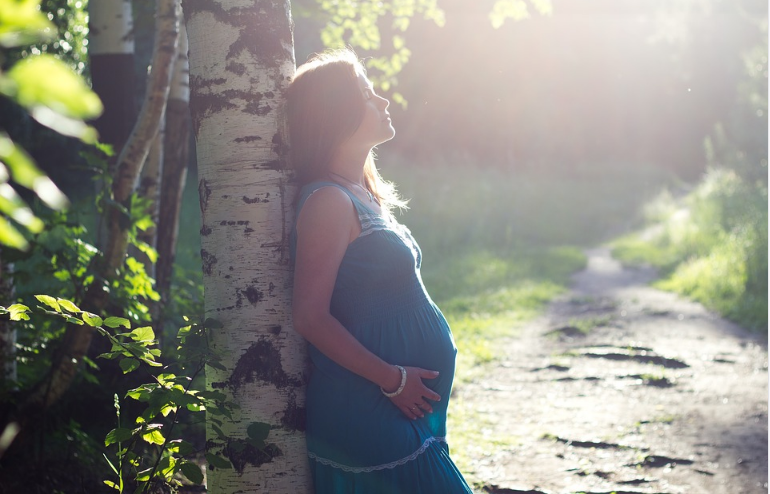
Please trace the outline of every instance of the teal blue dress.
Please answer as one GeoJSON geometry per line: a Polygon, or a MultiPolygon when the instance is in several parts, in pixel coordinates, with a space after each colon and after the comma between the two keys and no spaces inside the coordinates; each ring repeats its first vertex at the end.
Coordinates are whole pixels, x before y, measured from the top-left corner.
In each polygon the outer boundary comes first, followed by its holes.
{"type": "MultiPolygon", "coordinates": [[[[441,396],[441,401],[432,403],[433,412],[415,420],[409,419],[382,393],[377,385],[341,367],[309,344],[312,368],[307,391],[307,439],[308,453],[316,494],[473,494],[449,455],[446,439],[446,416],[455,368],[456,349],[450,329],[443,315],[427,294],[420,276],[421,251],[406,227],[375,213],[347,189],[333,182],[316,182],[306,185],[300,192],[297,215],[312,192],[326,186],[334,186],[347,193],[357,211],[362,232],[348,247],[340,265],[330,304],[330,312],[364,346],[388,363],[440,371],[440,377],[423,382],[441,396]]],[[[296,249],[296,229],[292,233],[292,250],[296,249]]]]}

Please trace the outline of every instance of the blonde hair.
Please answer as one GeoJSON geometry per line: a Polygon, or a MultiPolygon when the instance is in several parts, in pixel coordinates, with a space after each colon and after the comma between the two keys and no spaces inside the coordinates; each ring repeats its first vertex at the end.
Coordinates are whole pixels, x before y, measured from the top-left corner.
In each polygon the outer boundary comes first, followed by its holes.
{"type": "MultiPolygon", "coordinates": [[[[326,177],[334,154],[339,146],[357,130],[363,119],[365,108],[365,101],[358,84],[358,73],[365,74],[365,69],[351,49],[340,49],[313,55],[309,60],[298,68],[288,88],[287,95],[287,119],[290,148],[290,159],[300,186],[326,177]]],[[[406,201],[400,198],[393,184],[383,179],[375,166],[374,155],[370,152],[364,165],[364,185],[388,213],[395,207],[406,208],[406,201]]]]}

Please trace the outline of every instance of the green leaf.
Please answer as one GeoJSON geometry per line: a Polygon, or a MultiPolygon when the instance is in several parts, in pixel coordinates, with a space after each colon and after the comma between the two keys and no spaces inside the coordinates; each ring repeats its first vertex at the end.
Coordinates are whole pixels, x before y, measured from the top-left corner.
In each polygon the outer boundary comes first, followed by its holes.
{"type": "Polygon", "coordinates": [[[118,472],[115,466],[114,465],[104,453],[103,452],[103,456],[108,464],[111,468],[114,473],[119,476],[118,472]]]}
{"type": "Polygon", "coordinates": [[[141,435],[142,439],[151,444],[161,445],[165,442],[165,438],[160,430],[156,428],[146,432],[141,435]]]}
{"type": "Polygon", "coordinates": [[[25,251],[29,248],[29,244],[22,234],[9,222],[2,216],[0,216],[0,244],[9,246],[16,249],[25,251]]]}
{"type": "Polygon", "coordinates": [[[260,440],[264,441],[268,436],[271,429],[270,424],[258,422],[253,422],[248,426],[247,431],[247,435],[251,438],[256,440],[260,440]]]}
{"type": "Polygon", "coordinates": [[[29,317],[27,313],[31,310],[26,305],[20,304],[13,304],[7,309],[10,314],[10,320],[14,321],[25,320],[29,320],[29,317]]]}
{"type": "Polygon", "coordinates": [[[95,314],[88,312],[84,311],[81,313],[81,317],[85,323],[92,327],[101,326],[103,322],[102,318],[95,314]]]}
{"type": "Polygon", "coordinates": [[[85,323],[81,320],[70,316],[66,316],[66,321],[72,324],[78,325],[82,325],[85,323]]]}
{"type": "Polygon", "coordinates": [[[55,25],[49,21],[39,8],[40,0],[0,0],[0,44],[5,48],[29,44],[39,41],[51,39],[57,31],[55,25]]]}
{"type": "Polygon", "coordinates": [[[228,398],[225,393],[218,391],[201,391],[196,395],[202,398],[209,400],[220,401],[224,401],[228,398]]]}
{"type": "Polygon", "coordinates": [[[176,454],[180,456],[185,456],[190,454],[194,452],[194,447],[188,442],[180,439],[176,439],[169,442],[167,446],[167,450],[171,453],[176,454]]]}
{"type": "Polygon", "coordinates": [[[65,310],[72,313],[78,313],[81,311],[75,304],[68,300],[60,298],[57,298],[57,301],[60,307],[61,307],[65,310]]]}
{"type": "Polygon", "coordinates": [[[125,374],[129,373],[135,370],[140,366],[140,362],[133,358],[126,358],[119,361],[119,365],[123,372],[125,374]]]}
{"type": "Polygon", "coordinates": [[[227,439],[227,437],[221,429],[221,428],[217,426],[218,425],[212,423],[211,426],[214,431],[220,439],[227,439]]]}
{"type": "Polygon", "coordinates": [[[130,329],[130,320],[120,317],[116,317],[112,316],[106,318],[103,322],[104,325],[110,328],[116,328],[123,325],[126,329],[130,329]]]}
{"type": "Polygon", "coordinates": [[[122,428],[117,428],[112,430],[106,435],[105,440],[105,446],[109,446],[111,444],[121,442],[128,440],[132,437],[133,433],[132,429],[122,428]]]}
{"type": "Polygon", "coordinates": [[[145,242],[137,241],[135,244],[136,247],[147,256],[151,263],[156,263],[158,256],[157,250],[145,242]]]}
{"type": "Polygon", "coordinates": [[[120,489],[118,485],[114,482],[109,480],[103,480],[104,484],[116,490],[120,491],[120,489]]]}
{"type": "Polygon", "coordinates": [[[203,474],[199,466],[194,463],[185,461],[180,465],[180,470],[185,477],[193,483],[199,485],[203,483],[203,474]]]}
{"type": "Polygon", "coordinates": [[[166,456],[158,463],[158,467],[157,471],[159,476],[163,477],[168,480],[170,480],[170,478],[173,474],[175,470],[176,458],[170,456],[166,456]]]}
{"type": "Polygon", "coordinates": [[[152,472],[152,468],[148,468],[138,473],[137,474],[136,480],[139,482],[144,482],[148,481],[150,477],[150,473],[152,472]]]}
{"type": "MultiPolygon", "coordinates": [[[[88,86],[83,79],[74,72],[63,62],[48,53],[28,57],[16,63],[6,74],[9,83],[0,85],[0,91],[31,111],[34,117],[34,110],[45,107],[57,114],[70,119],[93,119],[101,114],[103,107],[98,97],[88,86]]],[[[74,135],[67,129],[63,132],[56,128],[51,127],[64,135],[74,135]]]]}
{"type": "Polygon", "coordinates": [[[62,311],[58,303],[55,298],[47,295],[34,295],[37,300],[51,308],[57,312],[61,313],[62,311]]]}
{"type": "Polygon", "coordinates": [[[226,367],[220,363],[216,361],[208,361],[206,365],[214,369],[222,371],[227,371],[226,367]]]}
{"type": "Polygon", "coordinates": [[[151,341],[155,339],[155,335],[153,330],[150,326],[147,326],[134,329],[129,335],[133,340],[138,341],[151,341]]]}
{"type": "Polygon", "coordinates": [[[0,132],[0,162],[5,163],[8,167],[15,182],[22,186],[34,191],[39,198],[49,207],[53,209],[61,209],[69,205],[66,197],[46,175],[35,165],[31,157],[21,148],[15,145],[6,133],[0,132]]]}
{"type": "Polygon", "coordinates": [[[217,468],[224,469],[228,469],[232,468],[231,462],[227,459],[217,454],[205,453],[205,457],[208,462],[210,466],[217,468]]]}
{"type": "MultiPolygon", "coordinates": [[[[8,216],[31,232],[34,233],[40,233],[44,227],[44,223],[34,215],[32,211],[17,193],[11,185],[0,180],[0,212],[8,216]]],[[[0,167],[5,168],[0,163],[0,167]]]]}

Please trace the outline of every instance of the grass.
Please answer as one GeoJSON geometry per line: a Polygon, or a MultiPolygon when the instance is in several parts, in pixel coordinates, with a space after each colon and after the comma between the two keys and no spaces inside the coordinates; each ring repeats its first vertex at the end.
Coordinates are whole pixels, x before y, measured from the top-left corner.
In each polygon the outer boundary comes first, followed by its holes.
{"type": "Polygon", "coordinates": [[[768,305],[768,244],[767,187],[760,183],[748,183],[731,170],[712,169],[690,193],[678,200],[665,192],[646,207],[647,229],[622,237],[612,243],[614,256],[628,264],[648,263],[661,269],[662,278],[654,283],[656,287],[686,296],[748,328],[763,332],[767,329],[768,305]]]}

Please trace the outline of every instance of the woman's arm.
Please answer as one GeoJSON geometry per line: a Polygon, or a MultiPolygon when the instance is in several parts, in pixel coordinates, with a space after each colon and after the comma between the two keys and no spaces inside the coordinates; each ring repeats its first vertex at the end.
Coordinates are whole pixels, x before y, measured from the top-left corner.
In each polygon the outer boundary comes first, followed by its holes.
{"type": "MultiPolygon", "coordinates": [[[[339,267],[348,245],[360,232],[357,216],[350,199],[344,192],[334,187],[324,187],[312,194],[307,200],[300,213],[297,224],[297,243],[294,278],[293,306],[292,311],[295,329],[320,351],[341,366],[389,391],[397,390],[401,381],[401,373],[395,366],[386,362],[368,350],[345,329],[340,322],[329,313],[330,302],[339,267]]],[[[392,401],[409,417],[422,416],[422,411],[431,411],[430,405],[424,398],[436,401],[441,398],[422,383],[422,378],[435,378],[437,373],[417,368],[407,368],[407,387],[392,401]]]]}

